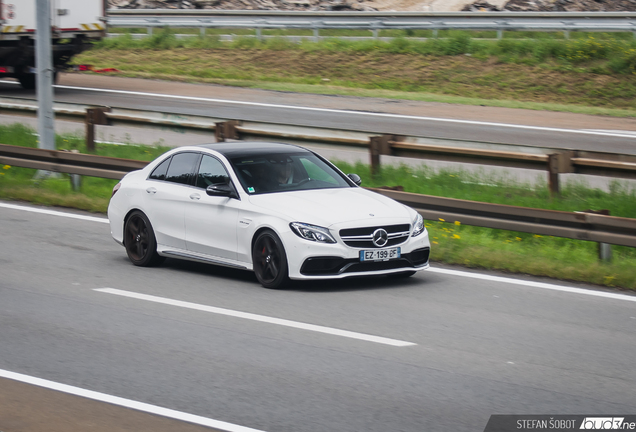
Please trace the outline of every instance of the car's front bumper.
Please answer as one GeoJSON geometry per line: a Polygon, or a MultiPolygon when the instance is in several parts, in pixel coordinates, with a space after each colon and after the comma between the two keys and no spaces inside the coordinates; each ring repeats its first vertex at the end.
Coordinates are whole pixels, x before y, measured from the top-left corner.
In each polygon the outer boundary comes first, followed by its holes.
{"type": "Polygon", "coordinates": [[[427,230],[416,237],[411,237],[404,243],[397,245],[401,250],[400,258],[391,260],[377,261],[360,261],[360,253],[361,249],[347,246],[339,242],[335,244],[327,244],[312,242],[300,239],[293,234],[287,243],[286,249],[289,268],[289,278],[294,279],[336,279],[355,276],[370,276],[423,270],[429,267],[430,244],[427,230]]]}

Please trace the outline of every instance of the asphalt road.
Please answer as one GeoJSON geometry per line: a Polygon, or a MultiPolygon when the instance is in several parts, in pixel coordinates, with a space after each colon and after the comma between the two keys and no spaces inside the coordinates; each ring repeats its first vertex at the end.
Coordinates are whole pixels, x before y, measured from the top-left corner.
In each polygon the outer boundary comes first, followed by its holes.
{"type": "MultiPolygon", "coordinates": [[[[26,211],[0,202],[0,374],[14,373],[230,424],[268,432],[482,431],[491,414],[636,414],[636,371],[632,364],[636,354],[636,297],[561,282],[499,278],[486,273],[470,273],[436,266],[407,280],[395,281],[380,278],[297,284],[284,291],[262,289],[250,273],[170,260],[159,268],[136,268],[127,261],[124,249],[114,242],[101,216],[75,212],[80,218],[26,211]],[[387,341],[409,342],[406,346],[395,346],[387,341]],[[321,326],[322,332],[304,324],[321,326]]],[[[167,421],[153,430],[197,430],[201,428],[158,414],[151,415],[0,377],[0,430],[32,432],[46,430],[145,430],[131,425],[167,421]]]]}
{"type": "MultiPolygon", "coordinates": [[[[234,119],[260,121],[404,135],[433,137],[525,145],[559,149],[564,148],[636,155],[636,119],[625,119],[565,113],[557,113],[487,107],[467,107],[448,104],[337,96],[327,96],[235,88],[211,85],[193,84],[75,74],[62,74],[55,92],[55,101],[112,106],[234,119]]],[[[0,82],[0,96],[35,98],[35,92],[23,90],[13,83],[0,82]]]]}

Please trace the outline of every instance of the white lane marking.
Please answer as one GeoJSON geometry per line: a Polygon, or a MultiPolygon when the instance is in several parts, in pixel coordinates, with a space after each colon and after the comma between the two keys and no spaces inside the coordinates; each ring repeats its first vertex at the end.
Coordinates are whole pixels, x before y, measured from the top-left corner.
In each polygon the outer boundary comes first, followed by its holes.
{"type": "Polygon", "coordinates": [[[5,208],[30,212],[50,215],[70,218],[102,223],[109,223],[108,219],[106,218],[97,217],[81,215],[57,211],[37,208],[25,206],[16,205],[5,203],[0,203],[0,207],[5,208]]]}
{"type": "Polygon", "coordinates": [[[399,347],[414,346],[414,343],[371,335],[316,325],[293,321],[226,309],[171,299],[111,288],[93,289],[95,291],[127,297],[174,306],[234,317],[306,330],[382,344],[399,347]]]}
{"type": "Polygon", "coordinates": [[[208,418],[132,400],[84,389],[31,376],[0,369],[0,377],[33,385],[57,391],[124,407],[182,421],[214,428],[229,432],[263,432],[263,431],[208,418]]]}
{"type": "Polygon", "coordinates": [[[610,133],[614,134],[616,133],[627,134],[631,136],[636,138],[636,131],[615,130],[593,129],[587,129],[587,131],[595,132],[610,133]]]}
{"type": "Polygon", "coordinates": [[[71,86],[56,85],[56,88],[99,92],[171,99],[176,99],[219,103],[224,104],[244,105],[271,108],[292,109],[296,110],[342,114],[347,114],[376,117],[389,118],[395,118],[453,123],[521,129],[556,132],[603,136],[608,136],[628,138],[634,138],[630,131],[620,132],[608,132],[589,130],[582,130],[555,128],[535,126],[509,124],[468,120],[415,116],[385,113],[374,113],[351,110],[343,110],[324,108],[295,106],[278,104],[261,103],[244,101],[238,101],[190,96],[170,95],[142,92],[129,91],[109,89],[99,89],[71,86]]]}
{"type": "MultiPolygon", "coordinates": [[[[486,280],[495,281],[505,283],[539,288],[579,294],[630,301],[636,301],[636,296],[618,294],[579,288],[568,287],[552,284],[528,281],[517,279],[501,277],[461,271],[430,267],[427,271],[443,274],[486,280]]],[[[86,220],[103,223],[108,223],[109,219],[78,215],[74,214],[14,205],[4,203],[0,203],[0,207],[4,207],[17,210],[21,210],[54,215],[59,216],[86,220]]]]}
{"type": "Polygon", "coordinates": [[[509,284],[526,286],[531,287],[578,294],[628,301],[636,302],[636,296],[627,295],[586,289],[562,286],[548,283],[528,281],[509,278],[469,272],[437,268],[429,268],[428,271],[436,273],[491,281],[509,284]]]}

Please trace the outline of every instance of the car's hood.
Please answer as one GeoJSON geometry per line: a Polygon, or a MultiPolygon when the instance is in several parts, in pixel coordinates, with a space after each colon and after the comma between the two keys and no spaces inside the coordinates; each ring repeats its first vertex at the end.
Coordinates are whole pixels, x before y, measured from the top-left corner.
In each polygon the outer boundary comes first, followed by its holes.
{"type": "Polygon", "coordinates": [[[402,223],[410,223],[414,213],[407,207],[391,199],[370,191],[360,188],[338,188],[336,189],[327,189],[274,193],[250,196],[250,202],[270,214],[276,214],[288,220],[308,223],[326,227],[336,224],[340,225],[352,222],[363,225],[367,223],[386,223],[387,218],[394,221],[403,219],[402,223]]]}

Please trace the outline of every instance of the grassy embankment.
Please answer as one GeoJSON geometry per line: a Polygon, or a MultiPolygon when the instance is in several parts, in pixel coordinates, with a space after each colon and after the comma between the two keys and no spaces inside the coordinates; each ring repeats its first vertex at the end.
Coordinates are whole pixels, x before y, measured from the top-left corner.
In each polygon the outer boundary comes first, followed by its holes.
{"type": "Polygon", "coordinates": [[[448,32],[447,38],[416,40],[398,37],[390,42],[371,40],[357,42],[331,38],[316,42],[294,43],[281,37],[260,41],[253,37],[240,37],[232,42],[221,42],[216,35],[178,39],[171,31],[155,31],[154,36],[136,40],[130,35],[106,39],[76,58],[75,62],[93,64],[96,68],[115,67],[124,76],[210,83],[301,92],[356,95],[455,103],[576,112],[617,116],[636,116],[636,42],[631,34],[617,35],[571,33],[575,38],[566,41],[551,34],[534,34],[534,39],[512,37],[528,34],[510,32],[500,41],[475,38],[468,33],[448,32]]]}
{"type": "MultiPolygon", "coordinates": [[[[477,268],[485,268],[586,282],[602,285],[636,289],[636,248],[614,247],[614,260],[610,263],[599,262],[595,243],[460,225],[455,221],[428,221],[427,225],[433,245],[432,260],[477,268]]],[[[335,161],[344,172],[356,172],[362,176],[364,186],[400,185],[411,192],[515,205],[571,211],[593,208],[609,208],[614,215],[632,217],[636,212],[636,190],[630,190],[616,181],[608,193],[573,184],[567,185],[559,198],[550,198],[546,185],[526,185],[482,175],[445,171],[436,172],[425,167],[419,169],[384,166],[378,178],[371,177],[368,166],[360,164],[353,166],[335,161]]],[[[0,199],[25,200],[41,204],[71,207],[97,212],[105,212],[112,189],[116,181],[112,180],[84,177],[80,192],[72,192],[68,176],[37,181],[33,180],[35,170],[0,165],[0,199]]],[[[168,149],[158,146],[114,145],[98,144],[96,153],[102,155],[151,161],[168,149]]],[[[0,126],[0,142],[33,147],[38,146],[33,130],[21,125],[0,126]]],[[[57,138],[57,149],[75,149],[86,152],[82,136],[64,135],[57,138]]]]}

